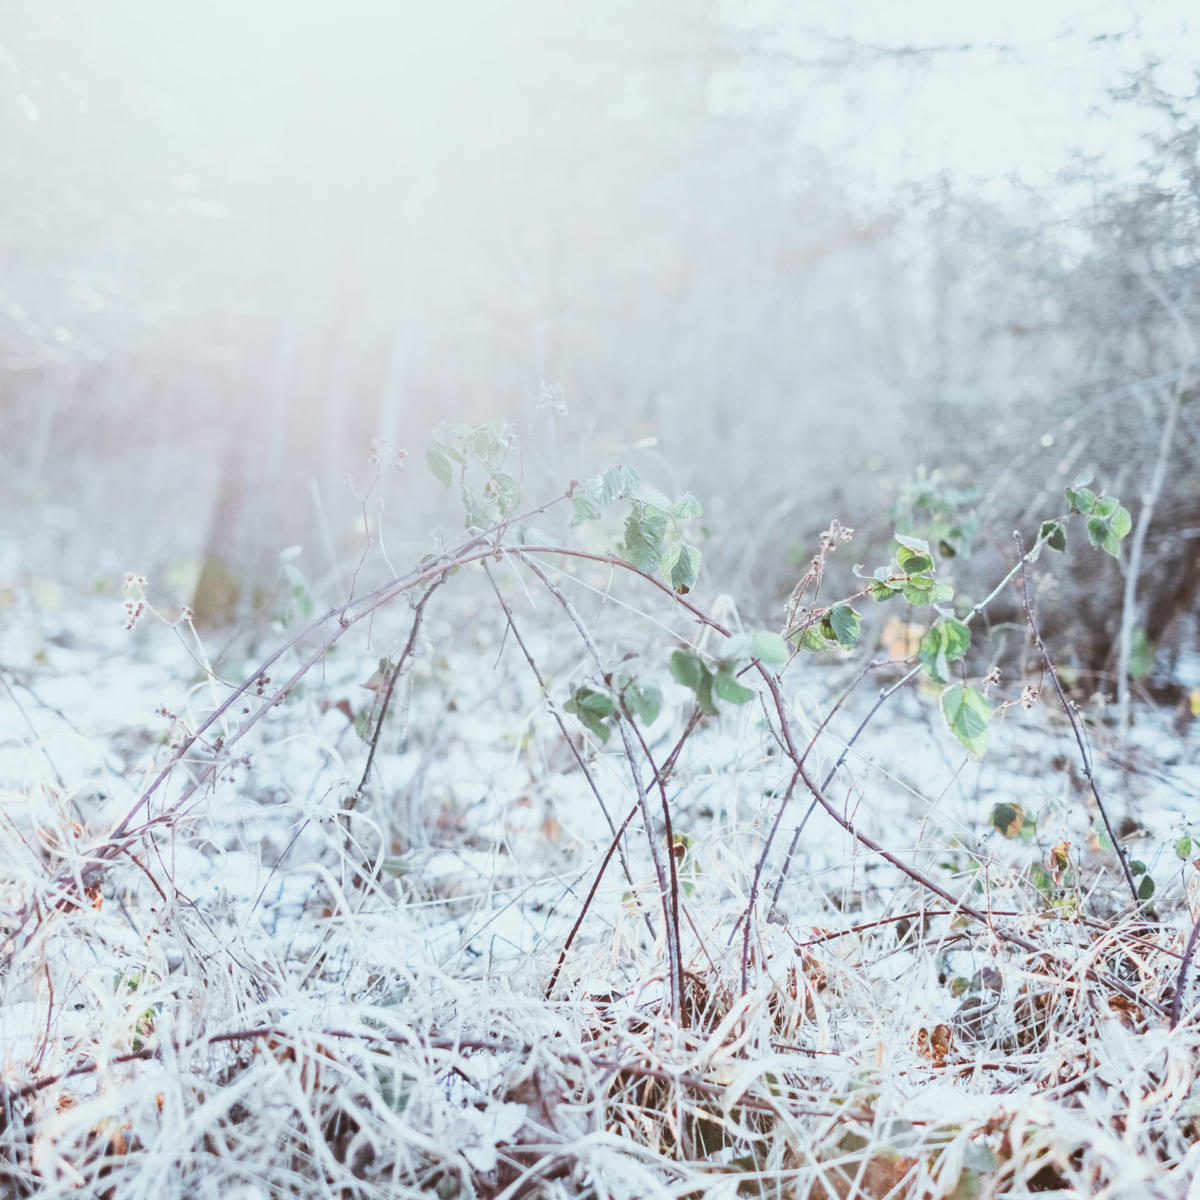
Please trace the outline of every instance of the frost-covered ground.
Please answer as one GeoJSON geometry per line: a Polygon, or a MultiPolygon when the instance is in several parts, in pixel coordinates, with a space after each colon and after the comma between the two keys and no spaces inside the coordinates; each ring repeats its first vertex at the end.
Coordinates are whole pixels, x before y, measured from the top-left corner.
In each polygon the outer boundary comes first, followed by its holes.
{"type": "MultiPolygon", "coordinates": [[[[120,593],[88,594],[29,579],[4,591],[0,651],[0,990],[0,1191],[5,1195],[204,1197],[333,1196],[998,1196],[1053,1189],[1072,1196],[1199,1196],[1198,988],[1188,986],[1170,1025],[1200,847],[1196,734],[1180,714],[1139,709],[1129,745],[1120,748],[1098,709],[1083,703],[1100,792],[1156,893],[1139,915],[1101,834],[1073,736],[1047,688],[1033,708],[1009,707],[981,763],[966,755],[914,684],[896,691],[854,735],[903,668],[877,669],[837,705],[866,659],[791,663],[780,685],[794,734],[815,739],[810,773],[823,781],[852,742],[826,790],[844,825],[795,790],[763,865],[748,938],[744,922],[758,864],[792,773],[766,693],[696,725],[651,807],[659,847],[664,793],[673,823],[685,976],[681,1021],[671,1019],[663,908],[640,813],[602,872],[612,833],[635,807],[630,764],[617,735],[601,745],[560,704],[599,672],[552,595],[494,567],[514,628],[477,568],[466,568],[432,598],[375,740],[388,672],[408,643],[414,612],[403,596],[350,631],[284,695],[279,690],[315,651],[311,635],[262,672],[260,665],[295,629],[227,645],[145,616],[127,631],[120,593]],[[252,687],[190,747],[186,739],[246,679],[252,687]],[[1011,838],[996,828],[996,804],[1011,806],[1011,838]],[[187,752],[159,786],[156,775],[181,747],[187,752]]],[[[714,645],[653,597],[556,572],[606,665],[660,686],[665,701],[639,756],[644,787],[687,730],[693,698],[666,670],[672,648],[714,645]]],[[[997,698],[1017,698],[1024,680],[1002,680],[997,698]]]]}

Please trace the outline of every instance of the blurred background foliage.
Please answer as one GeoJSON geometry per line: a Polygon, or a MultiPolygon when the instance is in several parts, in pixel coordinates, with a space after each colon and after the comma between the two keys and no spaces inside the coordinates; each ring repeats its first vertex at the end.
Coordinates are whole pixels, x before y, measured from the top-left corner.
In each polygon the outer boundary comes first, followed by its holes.
{"type": "MultiPolygon", "coordinates": [[[[832,517],[861,530],[842,567],[870,559],[896,515],[919,525],[942,503],[973,513],[980,531],[954,565],[960,590],[981,589],[1013,560],[1011,534],[1062,510],[1062,488],[1085,468],[1138,515],[1174,403],[1167,476],[1147,539],[1138,615],[1152,648],[1191,645],[1200,572],[1200,446],[1193,389],[1200,223],[1200,101],[1185,7],[1018,6],[1004,28],[968,27],[954,5],[917,4],[899,28],[883,6],[606,0],[606,4],[518,3],[166,3],[65,1],[51,5],[4,4],[0,35],[0,450],[11,536],[0,563],[7,577],[43,572],[85,581],[186,563],[177,586],[186,593],[202,567],[229,585],[199,599],[217,621],[271,591],[282,547],[301,544],[306,574],[338,591],[358,550],[372,441],[411,449],[410,465],[375,488],[393,557],[424,549],[444,498],[418,462],[437,420],[536,419],[524,442],[530,495],[626,458],[671,495],[691,488],[706,505],[708,586],[733,591],[773,620],[832,517]]],[[[1044,599],[1088,668],[1104,669],[1122,582],[1114,566],[1085,557],[1044,599]]]]}

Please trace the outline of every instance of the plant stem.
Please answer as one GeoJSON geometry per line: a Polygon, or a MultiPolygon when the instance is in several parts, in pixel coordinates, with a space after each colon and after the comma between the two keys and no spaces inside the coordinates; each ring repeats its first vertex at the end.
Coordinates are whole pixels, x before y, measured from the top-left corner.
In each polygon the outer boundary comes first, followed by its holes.
{"type": "Polygon", "coordinates": [[[1110,840],[1117,854],[1135,905],[1140,907],[1142,903],[1126,854],[1119,844],[1116,831],[1109,818],[1096,781],[1091,760],[1074,705],[1067,696],[1043,640],[1033,612],[1028,590],[1027,561],[1020,532],[1013,532],[1020,554],[1020,576],[1023,607],[1036,645],[1073,730],[1081,758],[1083,770],[1110,840]]]}
{"type": "MultiPolygon", "coordinates": [[[[666,945],[669,966],[672,1018],[677,1025],[682,1024],[682,954],[679,930],[675,920],[676,910],[673,902],[670,872],[663,861],[661,849],[654,830],[654,822],[640,778],[636,753],[626,722],[617,720],[616,727],[621,737],[632,776],[635,793],[642,810],[643,819],[664,913],[666,945]]],[[[510,548],[509,553],[524,563],[556,599],[575,627],[598,669],[603,670],[604,663],[592,637],[568,598],[548,576],[537,561],[523,548],[510,548]]]]}

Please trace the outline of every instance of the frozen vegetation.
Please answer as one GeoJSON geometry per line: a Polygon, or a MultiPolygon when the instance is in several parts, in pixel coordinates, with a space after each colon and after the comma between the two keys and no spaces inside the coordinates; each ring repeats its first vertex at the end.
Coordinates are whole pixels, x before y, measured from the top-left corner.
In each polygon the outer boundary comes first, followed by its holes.
{"type": "MultiPolygon", "coordinates": [[[[1186,1196],[1200,1155],[1200,991],[1189,975],[1197,854],[1192,841],[1200,772],[1184,715],[1138,704],[1125,737],[1105,704],[1060,686],[1032,636],[1001,666],[971,654],[987,601],[956,610],[947,564],[912,531],[841,600],[821,590],[828,562],[855,552],[851,531],[831,525],[772,629],[743,628],[735,600],[707,592],[693,535],[701,508],[615,467],[528,515],[505,468],[511,431],[498,426],[439,430],[428,463],[467,503],[467,537],[321,616],[294,561],[286,557],[279,621],[254,642],[198,635],[185,612],[156,607],[157,582],[128,576],[124,596],[59,593],[45,580],[4,593],[2,741],[2,1174],[4,1195],[125,1197],[576,1196],[986,1197],[1053,1189],[1072,1196],[1186,1196]]],[[[1106,544],[1083,510],[1107,512],[1120,542],[1120,508],[1085,488],[996,585],[1022,593],[1106,544]]]]}
{"type": "Polygon", "coordinates": [[[1137,4],[778,3],[774,0],[467,0],[447,5],[381,0],[62,0],[5,7],[0,27],[0,859],[0,1200],[719,1199],[1001,1200],[1044,1190],[1080,1200],[1200,1200],[1197,752],[1200,668],[1200,27],[1185,0],[1137,4]]]}

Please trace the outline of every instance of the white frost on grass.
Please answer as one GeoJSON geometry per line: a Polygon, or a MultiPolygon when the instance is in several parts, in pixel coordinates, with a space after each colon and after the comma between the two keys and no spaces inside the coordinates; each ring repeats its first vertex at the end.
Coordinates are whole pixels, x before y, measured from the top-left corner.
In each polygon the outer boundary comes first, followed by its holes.
{"type": "MultiPolygon", "coordinates": [[[[822,780],[846,748],[828,797],[850,821],[964,902],[996,915],[981,929],[858,843],[797,789],[765,859],[750,936],[744,940],[749,890],[791,773],[761,705],[728,706],[686,741],[666,788],[675,833],[689,1022],[668,1021],[662,907],[639,811],[597,889],[548,999],[544,992],[613,836],[595,793],[618,825],[634,806],[630,771],[615,734],[604,747],[566,723],[592,779],[588,782],[495,612],[471,625],[467,603],[430,622],[358,792],[370,747],[354,728],[379,696],[362,685],[405,633],[379,625],[369,647],[347,644],[228,751],[208,736],[137,818],[151,821],[79,904],[73,880],[215,696],[171,632],[157,627],[124,634],[110,602],[63,606],[39,626],[27,597],[17,604],[28,635],[0,631],[0,659],[17,701],[0,706],[0,833],[8,866],[0,885],[0,938],[14,935],[0,989],[0,1086],[24,1125],[9,1125],[4,1149],[45,1195],[301,1195],[518,1195],[536,1185],[547,1195],[733,1195],[756,1179],[804,1193],[857,1177],[871,1196],[899,1186],[973,1196],[971,1179],[1107,1179],[1111,1195],[1172,1195],[1195,1157],[1195,987],[1179,1030],[1086,975],[1111,970],[1137,995],[1164,1003],[1179,960],[1195,869],[1171,849],[1191,828],[1200,772],[1188,745],[1158,713],[1141,712],[1131,747],[1117,751],[1093,722],[1097,779],[1117,818],[1133,817],[1145,835],[1131,843],[1156,881],[1162,925],[1110,920],[1126,901],[1113,856],[1095,842],[1095,814],[1069,731],[1049,706],[1008,712],[981,764],[962,753],[925,696],[900,692],[847,750],[875,695],[857,692],[818,737],[810,767],[822,780]],[[1002,837],[989,820],[995,803],[1019,804],[1037,824],[1029,839],[1002,837]],[[774,924],[764,921],[795,829],[802,825],[774,924]],[[1068,843],[1069,870],[1053,877],[1050,848],[1068,843]],[[1000,928],[1036,943],[1036,955],[1002,943],[1000,928]],[[739,994],[744,952],[750,990],[739,994]]],[[[542,606],[535,621],[513,596],[517,619],[557,703],[590,674],[584,658],[542,606]]],[[[653,640],[642,668],[664,686],[664,713],[649,731],[651,755],[665,762],[690,710],[653,640]]],[[[808,737],[828,713],[840,674],[797,663],[794,715],[808,737]]],[[[616,662],[637,641],[633,630],[611,640],[616,662]]],[[[646,797],[660,839],[662,796],[646,797]]]]}

